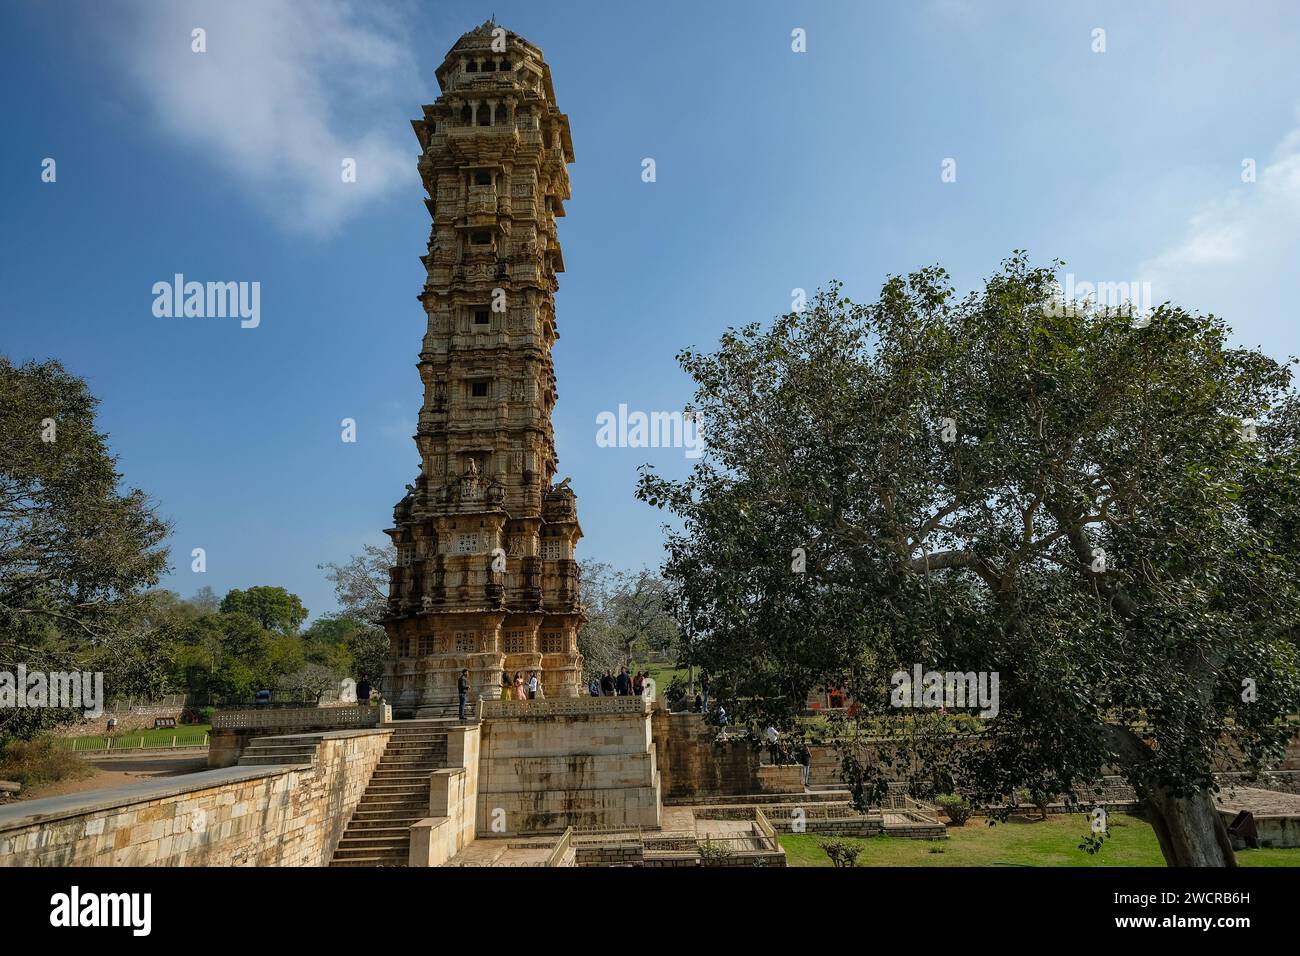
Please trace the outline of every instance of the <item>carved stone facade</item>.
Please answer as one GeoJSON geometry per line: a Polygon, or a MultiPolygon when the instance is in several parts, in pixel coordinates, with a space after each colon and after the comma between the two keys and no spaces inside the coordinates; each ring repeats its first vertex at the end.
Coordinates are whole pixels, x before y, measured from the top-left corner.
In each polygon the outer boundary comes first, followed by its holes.
{"type": "Polygon", "coordinates": [[[460,37],[436,72],[442,93],[413,124],[423,150],[419,164],[433,221],[426,257],[427,279],[420,298],[429,319],[418,366],[425,392],[416,438],[422,471],[394,511],[394,527],[387,530],[398,551],[398,565],[391,570],[385,693],[398,715],[435,716],[454,710],[458,672],[469,668],[473,697],[499,697],[501,671],[539,671],[547,698],[578,695],[582,669],[576,641],[583,619],[574,549],[581,533],[569,480],[552,485],[557,466],[550,415],[558,397],[550,350],[558,337],[553,299],[564,264],[555,227],[569,193],[568,164],[574,161],[567,117],[557,107],[549,70],[538,47],[490,22],[460,37]]]}

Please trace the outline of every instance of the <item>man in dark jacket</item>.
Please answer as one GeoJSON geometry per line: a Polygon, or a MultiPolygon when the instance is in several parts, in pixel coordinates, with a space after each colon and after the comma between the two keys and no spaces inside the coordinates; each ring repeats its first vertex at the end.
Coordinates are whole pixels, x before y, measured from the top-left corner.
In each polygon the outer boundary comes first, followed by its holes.
{"type": "Polygon", "coordinates": [[[629,696],[631,692],[631,682],[626,667],[622,667],[616,681],[616,690],[618,696],[629,696]]]}
{"type": "Polygon", "coordinates": [[[615,696],[615,683],[609,671],[606,671],[601,680],[601,684],[602,696],[615,696]]]}
{"type": "Polygon", "coordinates": [[[469,687],[468,673],[467,669],[462,669],[458,681],[459,717],[462,721],[466,719],[466,709],[469,687]]]}

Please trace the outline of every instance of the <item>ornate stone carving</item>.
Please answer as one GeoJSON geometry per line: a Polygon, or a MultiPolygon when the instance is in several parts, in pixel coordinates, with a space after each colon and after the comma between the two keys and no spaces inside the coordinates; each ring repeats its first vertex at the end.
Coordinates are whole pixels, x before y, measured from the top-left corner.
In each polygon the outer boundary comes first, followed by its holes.
{"type": "Polygon", "coordinates": [[[412,683],[398,703],[398,716],[438,716],[454,705],[454,675],[468,665],[475,690],[495,697],[506,630],[566,634],[565,650],[546,654],[544,684],[549,699],[578,695],[582,661],[571,638],[583,620],[575,580],[536,556],[539,529],[570,547],[581,535],[571,491],[560,501],[546,484],[555,469],[548,362],[539,367],[537,349],[548,347],[550,337],[533,336],[540,315],[552,316],[556,285],[550,262],[556,245],[555,217],[569,193],[567,121],[548,85],[534,82],[547,71],[539,49],[509,33],[511,71],[463,72],[457,63],[493,57],[491,32],[480,29],[459,38],[438,73],[447,88],[414,127],[427,149],[419,168],[436,213],[424,260],[428,270],[424,296],[429,317],[419,360],[425,391],[417,439],[427,470],[394,511],[393,541],[407,545],[424,541],[418,564],[393,570],[393,604],[385,625],[396,653],[408,655],[391,661],[386,673],[395,681],[419,648],[430,679],[412,683]],[[505,571],[492,568],[487,552],[500,541],[515,560],[505,571]],[[478,321],[497,299],[497,288],[505,294],[506,316],[478,321]],[[510,413],[502,416],[497,402],[505,398],[510,413]]]}

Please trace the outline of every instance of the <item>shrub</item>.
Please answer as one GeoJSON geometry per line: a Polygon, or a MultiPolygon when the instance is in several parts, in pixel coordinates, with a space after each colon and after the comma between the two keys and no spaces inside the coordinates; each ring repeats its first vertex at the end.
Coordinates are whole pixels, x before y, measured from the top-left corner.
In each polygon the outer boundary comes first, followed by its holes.
{"type": "Polygon", "coordinates": [[[949,793],[941,795],[935,801],[940,810],[948,819],[953,826],[959,827],[964,825],[973,814],[973,808],[969,801],[956,794],[949,793]]]}
{"type": "Polygon", "coordinates": [[[1037,808],[1041,819],[1046,821],[1048,814],[1048,807],[1052,800],[1051,796],[1045,793],[1030,789],[1024,789],[1019,792],[1019,802],[1025,804],[1031,805],[1037,808]]]}
{"type": "Polygon", "coordinates": [[[10,740],[0,751],[0,778],[16,780],[23,785],[24,790],[68,779],[79,779],[93,774],[93,769],[70,752],[57,748],[54,738],[42,737],[30,741],[10,740]]]}
{"type": "Polygon", "coordinates": [[[687,693],[687,685],[680,675],[674,675],[667,689],[664,693],[670,709],[675,709],[686,699],[687,693]]]}
{"type": "Polygon", "coordinates": [[[819,845],[829,858],[835,868],[851,868],[856,866],[856,861],[863,848],[860,844],[846,842],[846,841],[836,840],[832,841],[820,841],[819,845]]]}
{"type": "Polygon", "coordinates": [[[717,863],[733,856],[733,850],[725,844],[707,840],[699,845],[699,850],[702,862],[707,863],[711,862],[717,863]]]}

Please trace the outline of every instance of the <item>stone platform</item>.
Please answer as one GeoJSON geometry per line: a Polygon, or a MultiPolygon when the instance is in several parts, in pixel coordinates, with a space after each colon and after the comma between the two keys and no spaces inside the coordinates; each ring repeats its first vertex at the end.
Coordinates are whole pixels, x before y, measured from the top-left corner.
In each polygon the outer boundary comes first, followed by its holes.
{"type": "Polygon", "coordinates": [[[519,834],[558,833],[569,827],[580,829],[634,827],[656,828],[661,824],[660,781],[652,739],[649,702],[639,697],[592,698],[588,697],[524,701],[484,701],[476,829],[479,837],[519,834]]]}

